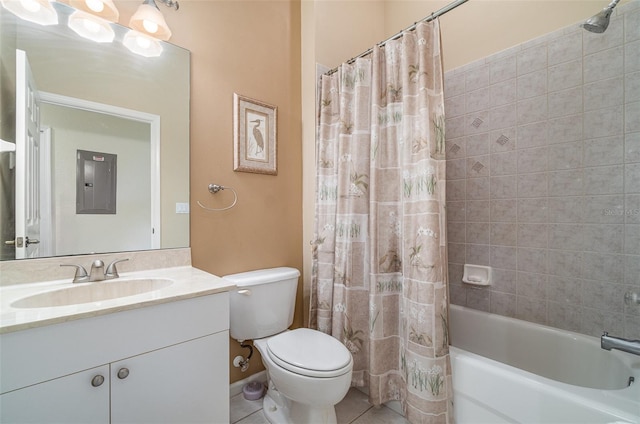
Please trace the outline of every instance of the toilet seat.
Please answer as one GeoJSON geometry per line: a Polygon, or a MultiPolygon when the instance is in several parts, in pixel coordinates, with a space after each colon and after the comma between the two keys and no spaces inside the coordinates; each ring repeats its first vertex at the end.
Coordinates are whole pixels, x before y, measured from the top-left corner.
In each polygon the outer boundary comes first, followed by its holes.
{"type": "Polygon", "coordinates": [[[301,328],[279,334],[267,340],[267,350],[272,360],[281,367],[295,373],[311,377],[333,377],[343,375],[351,370],[353,361],[350,353],[345,346],[333,337],[319,331],[304,328],[301,328]]]}

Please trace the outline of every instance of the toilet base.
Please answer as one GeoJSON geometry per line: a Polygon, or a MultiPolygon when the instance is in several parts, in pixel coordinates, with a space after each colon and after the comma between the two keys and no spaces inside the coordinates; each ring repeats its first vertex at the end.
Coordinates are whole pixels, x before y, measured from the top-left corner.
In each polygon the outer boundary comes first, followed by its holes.
{"type": "Polygon", "coordinates": [[[299,403],[286,398],[279,392],[274,389],[269,389],[263,400],[263,413],[267,419],[272,424],[297,424],[301,423],[328,424],[337,424],[335,409],[334,405],[324,406],[316,406],[299,403]]]}

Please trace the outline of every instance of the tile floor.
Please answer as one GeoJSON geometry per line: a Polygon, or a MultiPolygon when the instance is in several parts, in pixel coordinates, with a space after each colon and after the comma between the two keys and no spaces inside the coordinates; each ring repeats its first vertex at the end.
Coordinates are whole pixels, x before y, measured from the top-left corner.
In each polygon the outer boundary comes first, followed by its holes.
{"type": "MultiPolygon", "coordinates": [[[[339,403],[336,407],[336,411],[338,424],[408,424],[404,417],[387,407],[375,408],[368,403],[367,396],[358,390],[351,388],[344,400],[339,403]]],[[[255,401],[249,401],[245,399],[241,393],[231,398],[231,402],[230,413],[231,423],[238,424],[269,424],[262,412],[262,399],[255,401]]]]}

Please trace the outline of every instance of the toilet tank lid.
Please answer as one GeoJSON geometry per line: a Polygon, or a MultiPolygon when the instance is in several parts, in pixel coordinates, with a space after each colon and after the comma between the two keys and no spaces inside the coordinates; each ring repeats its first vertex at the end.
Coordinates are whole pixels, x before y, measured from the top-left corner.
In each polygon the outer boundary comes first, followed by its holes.
{"type": "Polygon", "coordinates": [[[269,283],[299,277],[300,273],[297,269],[288,267],[278,267],[276,268],[264,269],[228,275],[221,277],[233,283],[238,287],[269,283]]]}

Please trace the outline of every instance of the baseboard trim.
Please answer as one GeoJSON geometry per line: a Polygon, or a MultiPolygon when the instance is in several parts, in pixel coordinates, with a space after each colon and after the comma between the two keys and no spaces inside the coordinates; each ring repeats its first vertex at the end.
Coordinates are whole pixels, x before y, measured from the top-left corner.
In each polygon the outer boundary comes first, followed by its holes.
{"type": "Polygon", "coordinates": [[[255,381],[259,381],[263,383],[267,383],[267,374],[265,369],[244,379],[235,382],[230,385],[230,397],[233,397],[237,395],[242,393],[242,389],[245,384],[255,381]]]}

